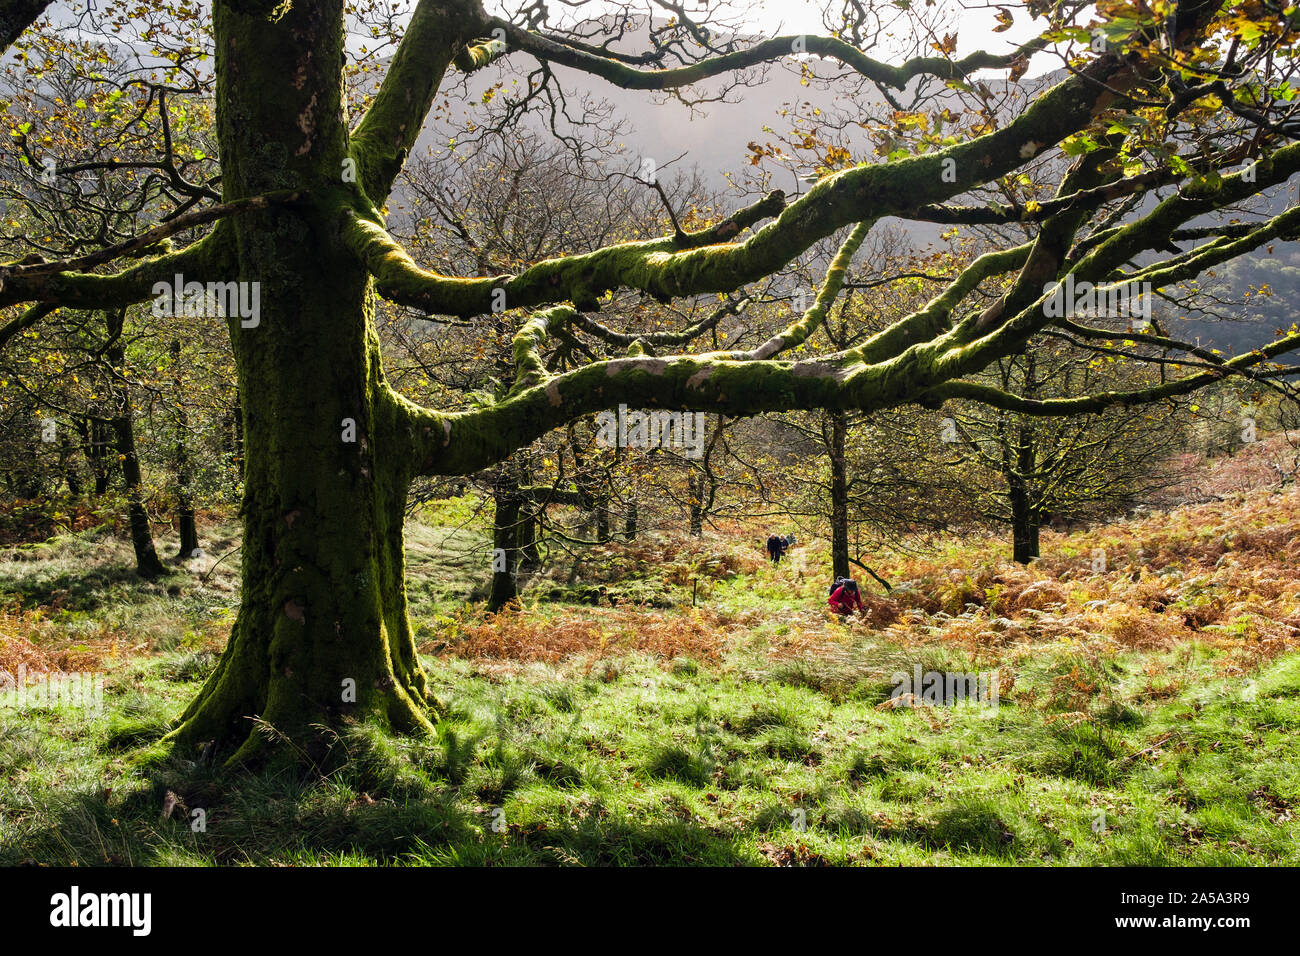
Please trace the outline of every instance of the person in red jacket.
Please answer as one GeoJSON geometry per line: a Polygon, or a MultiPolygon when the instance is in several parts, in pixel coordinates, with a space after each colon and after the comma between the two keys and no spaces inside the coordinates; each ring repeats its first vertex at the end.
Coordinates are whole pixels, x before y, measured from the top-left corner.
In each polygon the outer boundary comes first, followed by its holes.
{"type": "Polygon", "coordinates": [[[850,579],[842,579],[832,591],[828,600],[829,607],[838,615],[845,616],[850,614],[855,610],[862,614],[865,610],[856,582],[850,579]]]}

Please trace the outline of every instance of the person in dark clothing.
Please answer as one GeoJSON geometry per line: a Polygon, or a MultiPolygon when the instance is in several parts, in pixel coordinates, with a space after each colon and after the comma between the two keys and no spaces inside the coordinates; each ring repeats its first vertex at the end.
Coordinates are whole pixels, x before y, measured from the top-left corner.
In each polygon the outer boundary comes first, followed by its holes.
{"type": "Polygon", "coordinates": [[[785,543],[782,537],[772,533],[767,540],[767,545],[766,545],[770,560],[774,563],[779,563],[785,548],[785,543]]]}

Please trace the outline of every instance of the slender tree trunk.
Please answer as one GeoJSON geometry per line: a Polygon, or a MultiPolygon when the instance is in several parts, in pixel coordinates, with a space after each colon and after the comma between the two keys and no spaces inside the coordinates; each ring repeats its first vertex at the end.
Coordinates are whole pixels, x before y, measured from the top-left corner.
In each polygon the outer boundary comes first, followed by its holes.
{"type": "Polygon", "coordinates": [[[706,444],[704,454],[697,467],[688,477],[688,486],[690,497],[690,534],[695,537],[701,537],[705,517],[711,513],[715,503],[718,486],[718,482],[712,467],[713,453],[724,432],[725,416],[717,414],[715,426],[706,444]]]}
{"type": "Polygon", "coordinates": [[[72,460],[75,449],[65,433],[61,429],[60,436],[60,451],[59,466],[68,488],[70,494],[74,497],[79,497],[82,491],[80,479],[75,465],[72,460]]]}
{"type": "Polygon", "coordinates": [[[177,426],[174,453],[174,464],[177,486],[177,510],[179,541],[178,558],[194,557],[199,549],[194,505],[190,494],[191,472],[187,445],[188,429],[188,417],[185,407],[180,367],[181,343],[176,339],[170,347],[173,364],[173,380],[177,410],[177,426]]]}
{"type": "Polygon", "coordinates": [[[1035,457],[1031,433],[1023,423],[1016,427],[1015,466],[1007,475],[1013,539],[1013,560],[1018,563],[1027,564],[1039,555],[1039,526],[1041,522],[1030,485],[1030,478],[1035,468],[1035,457]]]}
{"type": "Polygon", "coordinates": [[[1010,506],[1013,544],[1013,561],[1027,565],[1034,557],[1033,531],[1028,498],[1023,479],[1013,476],[1010,482],[1008,497],[1010,506]]]}
{"type": "Polygon", "coordinates": [[[77,419],[77,428],[83,451],[91,471],[94,484],[94,493],[96,497],[104,495],[108,489],[112,470],[108,458],[112,440],[111,430],[97,413],[77,419]]]}
{"type": "Polygon", "coordinates": [[[624,536],[627,541],[632,541],[636,539],[638,528],[638,507],[635,499],[628,502],[625,520],[624,536]]]}
{"type": "Polygon", "coordinates": [[[689,510],[689,534],[694,537],[702,537],[703,523],[703,511],[704,486],[705,480],[703,474],[693,472],[688,479],[688,489],[690,497],[689,510]]]}
{"type": "Polygon", "coordinates": [[[151,579],[167,573],[156,552],[146,507],[144,502],[142,473],[135,444],[134,425],[129,387],[127,383],[125,349],[122,339],[125,312],[120,310],[106,315],[110,343],[105,353],[114,379],[113,392],[116,405],[111,422],[116,441],[127,498],[129,525],[138,573],[143,577],[151,579]]]}
{"type": "Polygon", "coordinates": [[[133,548],[135,555],[138,573],[144,578],[154,578],[166,574],[166,570],[156,552],[149,520],[143,498],[142,475],[134,442],[133,421],[129,409],[112,420],[121,461],[123,478],[128,501],[128,516],[133,548]]]}
{"type": "Polygon", "coordinates": [[[829,453],[831,469],[832,578],[850,577],[848,519],[848,489],[846,447],[848,430],[847,415],[840,411],[828,412],[831,427],[829,453]]]}
{"type": "Polygon", "coordinates": [[[28,433],[23,442],[26,447],[26,454],[18,465],[20,470],[19,485],[19,497],[30,500],[43,497],[45,493],[44,468],[41,466],[44,422],[38,418],[34,423],[35,427],[28,433]]]}
{"type": "Polygon", "coordinates": [[[194,509],[187,499],[180,499],[178,505],[179,557],[195,557],[199,549],[197,530],[196,517],[194,509]]]}
{"type": "Polygon", "coordinates": [[[530,506],[521,507],[519,545],[521,569],[534,570],[540,568],[541,562],[538,544],[538,534],[540,522],[540,514],[530,506]]]}
{"type": "Polygon", "coordinates": [[[495,613],[518,597],[518,571],[521,555],[522,502],[517,479],[509,467],[504,467],[494,486],[493,569],[488,608],[495,613]]]}

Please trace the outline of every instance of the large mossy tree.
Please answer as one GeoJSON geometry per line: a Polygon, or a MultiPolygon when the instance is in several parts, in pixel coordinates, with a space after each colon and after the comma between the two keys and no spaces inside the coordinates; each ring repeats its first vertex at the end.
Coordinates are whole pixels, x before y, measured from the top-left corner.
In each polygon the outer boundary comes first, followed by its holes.
{"type": "MultiPolygon", "coordinates": [[[[578,70],[627,89],[674,90],[804,52],[838,61],[861,80],[897,94],[921,76],[961,82],[977,69],[1021,73],[1025,54],[1079,40],[1064,32],[1003,55],[926,55],[888,66],[845,35],[721,41],[685,20],[671,43],[643,55],[617,54],[573,34],[495,19],[474,0],[420,0],[364,116],[349,117],[345,92],[345,12],[343,0],[216,0],[212,11],[222,202],[187,213],[137,241],[82,260],[4,265],[0,306],[27,305],[13,321],[34,325],[51,305],[98,309],[149,301],[159,281],[259,283],[261,312],[255,324],[229,319],[239,381],[246,459],[241,607],[221,663],[168,737],[182,751],[210,742],[232,763],[253,757],[274,738],[316,758],[345,719],[375,720],[401,732],[430,730],[430,701],[408,618],[403,582],[403,517],[408,485],[419,474],[466,474],[498,462],[558,425],[619,404],[743,415],[789,409],[877,409],[963,397],[1028,414],[1071,414],[1186,392],[1231,373],[1270,378],[1269,360],[1300,345],[1300,333],[1287,333],[1235,359],[1200,353],[1154,330],[1140,335],[1183,370],[1144,390],[1036,401],[1002,392],[975,377],[996,358],[1017,353],[1054,320],[1043,310],[1044,285],[1071,273],[1077,281],[1175,283],[1300,231],[1300,210],[1214,227],[1186,225],[1287,180],[1300,166],[1281,103],[1248,101],[1253,72],[1266,65],[1258,43],[1234,45],[1233,64],[1212,51],[1236,26],[1217,1],[1185,0],[1108,49],[1082,47],[1064,81],[1034,91],[1021,110],[981,132],[897,158],[832,171],[796,200],[775,192],[710,227],[537,263],[513,275],[452,278],[421,269],[386,229],[384,206],[447,74],[515,56],[578,70]],[[753,350],[656,357],[634,343],[626,355],[551,375],[540,357],[554,335],[598,309],[605,292],[633,288],[661,300],[731,292],[780,270],[815,244],[843,231],[847,237],[812,305],[779,334],[753,350]],[[929,302],[855,348],[831,355],[788,357],[824,320],[854,252],[874,223],[887,215],[941,222],[1026,223],[1034,234],[1024,245],[983,255],[929,302]],[[416,406],[388,387],[375,326],[376,297],[431,313],[472,318],[520,309],[512,386],[496,403],[455,414],[416,406]],[[1022,205],[953,203],[1068,141],[1075,147],[1052,200],[1022,205]],[[1177,157],[1135,146],[1122,121],[1155,103],[1172,127],[1212,95],[1222,133],[1193,142],[1177,157]],[[177,249],[157,245],[164,236],[205,221],[216,223],[199,242],[177,249]],[[988,280],[1005,286],[993,305],[975,308],[971,292],[988,280]],[[1191,245],[1140,266],[1139,256],[1168,247],[1172,236],[1191,245]],[[155,254],[110,272],[116,255],[155,254]],[[254,717],[277,732],[259,734],[254,717]]],[[[1296,34],[1279,16],[1262,34],[1274,57],[1291,54],[1296,34]]],[[[1067,318],[1075,334],[1106,340],[1112,331],[1067,318]]]]}

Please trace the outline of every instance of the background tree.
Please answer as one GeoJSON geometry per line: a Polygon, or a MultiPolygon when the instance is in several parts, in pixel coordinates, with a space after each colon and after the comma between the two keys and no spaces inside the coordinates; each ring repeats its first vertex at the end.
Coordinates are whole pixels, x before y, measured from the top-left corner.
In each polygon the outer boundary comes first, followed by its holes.
{"type": "MultiPolygon", "coordinates": [[[[981,497],[977,509],[983,519],[1011,529],[1014,561],[1026,563],[1040,555],[1040,528],[1051,519],[1073,520],[1096,519],[1122,514],[1138,502],[1145,502],[1174,483],[1173,457],[1186,444],[1188,415],[1185,405],[1171,399],[1167,403],[1110,409],[1094,414],[1048,419],[956,403],[945,436],[961,459],[976,465],[966,473],[974,492],[981,497]]],[[[1087,391],[1142,387],[1145,376],[1116,359],[1098,361],[1062,345],[1049,342],[1024,355],[1000,360],[988,374],[997,376],[997,388],[1037,401],[1087,391]]]]}

